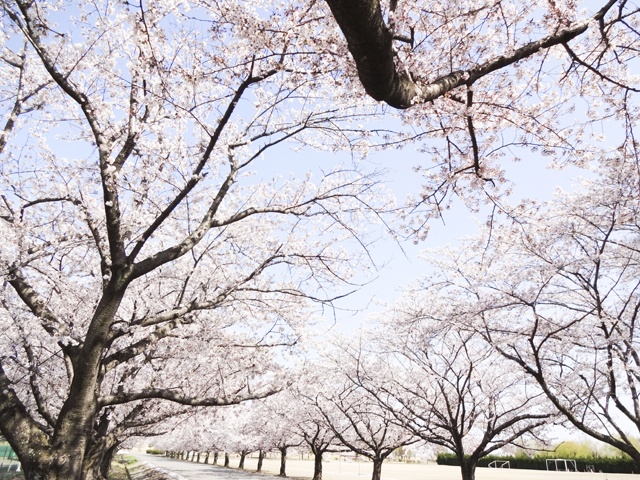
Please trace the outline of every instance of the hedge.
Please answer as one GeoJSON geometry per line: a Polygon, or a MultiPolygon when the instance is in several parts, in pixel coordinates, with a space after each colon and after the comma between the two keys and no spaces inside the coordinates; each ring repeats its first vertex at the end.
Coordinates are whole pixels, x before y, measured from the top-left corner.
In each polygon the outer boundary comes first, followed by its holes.
{"type": "Polygon", "coordinates": [[[148,454],[160,455],[164,455],[165,453],[165,451],[164,450],[152,449],[147,449],[146,452],[148,454]]]}
{"type": "MultiPolygon", "coordinates": [[[[640,473],[640,467],[630,458],[598,456],[570,458],[575,461],[579,472],[584,472],[587,465],[593,466],[595,472],[612,473],[640,473]]],[[[553,456],[543,456],[537,455],[532,458],[524,456],[494,456],[490,455],[479,460],[478,467],[487,467],[490,462],[497,460],[510,462],[510,468],[517,469],[547,470],[546,459],[558,458],[553,456]]],[[[437,461],[438,465],[446,465],[459,466],[459,462],[455,454],[447,453],[442,453],[437,456],[437,461]]]]}

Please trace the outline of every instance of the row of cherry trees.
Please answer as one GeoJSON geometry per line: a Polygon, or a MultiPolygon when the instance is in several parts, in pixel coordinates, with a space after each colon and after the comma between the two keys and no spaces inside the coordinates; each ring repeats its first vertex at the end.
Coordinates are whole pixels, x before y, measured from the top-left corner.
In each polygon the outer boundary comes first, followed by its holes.
{"type": "Polygon", "coordinates": [[[640,453],[632,440],[640,433],[640,356],[636,326],[640,307],[640,231],[640,173],[634,158],[604,162],[593,179],[579,180],[573,192],[558,192],[554,200],[542,205],[526,201],[512,208],[507,215],[493,217],[482,233],[463,242],[460,247],[428,252],[426,259],[433,264],[433,272],[406,290],[404,297],[386,310],[370,328],[348,338],[335,336],[319,349],[318,358],[303,364],[297,382],[284,393],[216,415],[206,423],[196,414],[199,436],[192,435],[193,425],[186,422],[163,440],[166,446],[180,439],[189,450],[269,451],[297,444],[311,450],[316,457],[315,480],[321,478],[323,453],[345,449],[373,461],[373,480],[380,480],[383,461],[397,448],[421,442],[445,448],[458,456],[463,480],[473,480],[478,459],[506,446],[527,444],[527,439],[543,446],[549,425],[564,424],[621,450],[640,463],[640,453]]]}
{"type": "Polygon", "coordinates": [[[322,461],[326,453],[350,451],[373,462],[372,480],[380,480],[384,461],[396,450],[409,445],[429,443],[454,451],[460,457],[463,479],[473,479],[476,465],[480,458],[504,446],[516,444],[525,436],[538,437],[544,426],[555,419],[539,389],[532,389],[523,375],[515,375],[506,368],[504,359],[474,335],[460,333],[449,327],[448,332],[431,330],[418,333],[414,328],[412,340],[386,332],[386,338],[383,342],[381,332],[363,332],[356,342],[334,337],[321,358],[305,364],[299,380],[287,390],[266,399],[228,408],[196,413],[185,419],[173,419],[177,424],[165,435],[151,440],[155,446],[168,450],[208,452],[213,451],[236,452],[240,454],[240,469],[244,466],[244,457],[250,452],[259,452],[280,451],[282,462],[281,475],[285,474],[287,448],[313,452],[314,458],[314,480],[322,479],[322,461]]]}

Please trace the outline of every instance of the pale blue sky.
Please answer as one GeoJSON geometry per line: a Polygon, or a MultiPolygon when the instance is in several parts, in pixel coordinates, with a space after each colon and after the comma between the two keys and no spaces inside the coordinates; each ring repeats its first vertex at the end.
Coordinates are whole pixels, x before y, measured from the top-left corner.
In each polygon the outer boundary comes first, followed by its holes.
{"type": "MultiPolygon", "coordinates": [[[[417,245],[410,241],[401,243],[404,253],[398,244],[388,238],[377,241],[371,250],[373,258],[381,267],[376,278],[348,297],[337,302],[338,307],[352,311],[336,311],[337,325],[333,326],[333,312],[325,311],[327,322],[323,327],[337,328],[342,331],[350,331],[358,327],[368,316],[383,309],[377,302],[392,302],[401,296],[401,289],[427,272],[427,264],[419,258],[424,250],[456,243],[458,239],[477,233],[476,220],[484,222],[490,210],[479,213],[471,213],[459,198],[454,204],[453,208],[445,212],[443,221],[431,221],[431,228],[428,238],[417,245]]],[[[589,176],[592,172],[575,167],[567,167],[561,170],[547,169],[548,159],[530,154],[529,159],[516,163],[507,160],[504,166],[509,179],[515,184],[514,193],[508,198],[511,204],[525,198],[541,201],[550,200],[557,186],[565,190],[571,190],[574,178],[581,176],[589,176]]],[[[408,193],[415,193],[420,185],[420,177],[410,169],[414,165],[426,162],[423,155],[408,149],[402,152],[383,152],[375,154],[370,160],[389,170],[387,185],[395,194],[400,203],[408,193]]]]}

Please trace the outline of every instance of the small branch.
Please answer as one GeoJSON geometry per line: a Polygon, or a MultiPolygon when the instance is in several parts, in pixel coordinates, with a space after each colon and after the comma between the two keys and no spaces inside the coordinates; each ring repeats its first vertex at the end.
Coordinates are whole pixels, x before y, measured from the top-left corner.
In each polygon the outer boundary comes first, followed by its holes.
{"type": "Polygon", "coordinates": [[[480,172],[480,167],[479,152],[478,145],[473,124],[471,112],[473,95],[473,90],[469,89],[467,92],[467,124],[471,140],[473,152],[473,161],[474,169],[476,176],[481,177],[480,172]]]}
{"type": "Polygon", "coordinates": [[[571,49],[567,43],[562,43],[565,50],[569,55],[572,60],[584,67],[602,79],[624,89],[635,92],[640,92],[640,90],[620,83],[604,74],[578,57],[578,55],[571,49]]]}
{"type": "Polygon", "coordinates": [[[78,200],[68,196],[63,197],[52,197],[39,199],[28,202],[21,207],[20,214],[20,218],[23,219],[25,210],[31,207],[42,203],[46,203],[65,202],[65,201],[70,202],[77,206],[82,203],[78,200]]]}

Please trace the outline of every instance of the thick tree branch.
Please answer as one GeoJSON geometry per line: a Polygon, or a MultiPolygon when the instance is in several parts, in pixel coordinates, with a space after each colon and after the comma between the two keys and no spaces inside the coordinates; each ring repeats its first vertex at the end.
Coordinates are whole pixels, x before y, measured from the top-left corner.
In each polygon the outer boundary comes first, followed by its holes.
{"type": "Polygon", "coordinates": [[[174,329],[183,324],[189,323],[188,319],[180,318],[172,321],[158,328],[148,336],[129,346],[108,356],[102,361],[101,372],[102,375],[119,365],[144,352],[148,347],[169,335],[174,329]]]}
{"type": "Polygon", "coordinates": [[[553,392],[547,382],[542,372],[542,366],[537,354],[535,355],[536,361],[536,368],[533,367],[517,356],[510,354],[500,347],[496,347],[496,350],[506,358],[521,366],[524,371],[535,379],[554,406],[580,431],[598,440],[608,444],[628,454],[636,461],[640,461],[640,455],[633,445],[624,441],[607,434],[599,431],[586,424],[580,417],[575,415],[574,411],[563,403],[553,392]]]}
{"type": "Polygon", "coordinates": [[[9,282],[23,302],[31,311],[35,316],[41,319],[41,325],[50,335],[55,336],[61,335],[65,336],[68,335],[67,328],[47,306],[45,301],[41,297],[27,282],[18,269],[11,270],[9,282]]]}
{"type": "Polygon", "coordinates": [[[424,85],[416,83],[405,73],[397,71],[394,59],[393,35],[383,20],[379,0],[325,0],[344,35],[357,68],[359,78],[366,92],[377,101],[383,101],[395,108],[406,109],[416,104],[431,101],[462,85],[471,85],[476,81],[490,73],[511,65],[540,51],[558,45],[565,44],[585,32],[593,21],[599,22],[617,1],[609,0],[605,6],[591,17],[539,40],[524,45],[516,49],[510,55],[500,56],[468,70],[458,70],[424,85]]]}
{"type": "Polygon", "coordinates": [[[149,388],[142,391],[103,396],[98,399],[98,405],[102,407],[127,403],[138,400],[153,399],[163,399],[184,405],[197,406],[221,406],[234,405],[249,400],[262,399],[282,391],[282,388],[272,388],[261,394],[255,394],[251,393],[235,395],[232,397],[192,397],[178,392],[174,390],[149,388]]]}
{"type": "Polygon", "coordinates": [[[0,358],[0,432],[20,456],[24,455],[27,458],[34,458],[45,448],[49,447],[49,437],[38,423],[33,420],[11,386],[11,383],[4,370],[0,358]],[[25,439],[29,440],[25,444],[25,439]]]}

